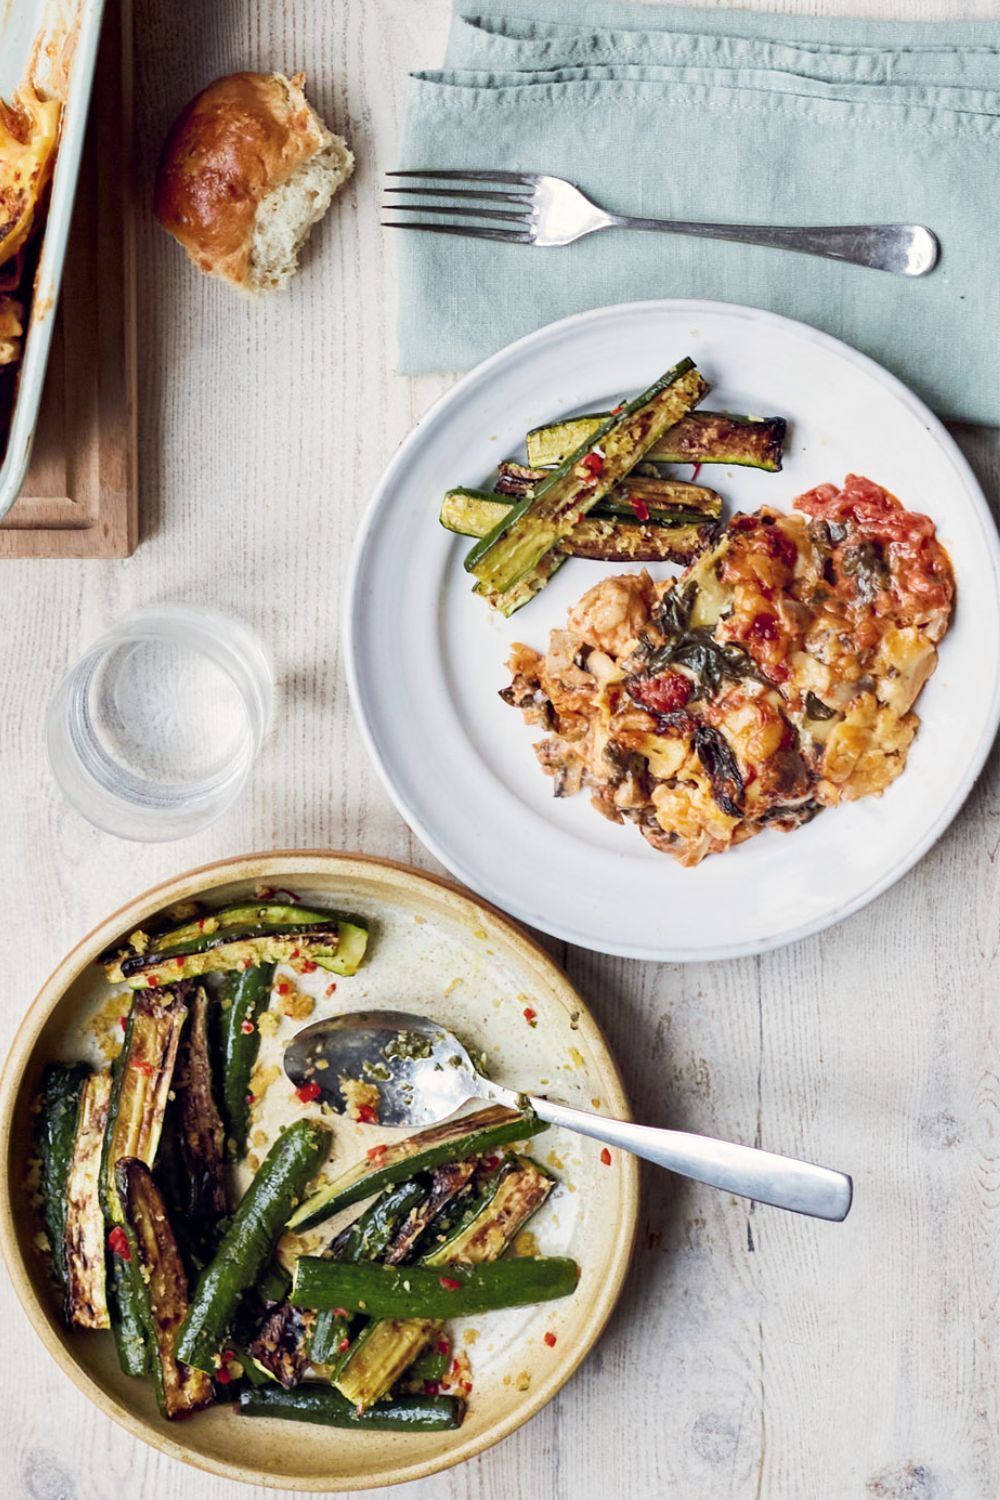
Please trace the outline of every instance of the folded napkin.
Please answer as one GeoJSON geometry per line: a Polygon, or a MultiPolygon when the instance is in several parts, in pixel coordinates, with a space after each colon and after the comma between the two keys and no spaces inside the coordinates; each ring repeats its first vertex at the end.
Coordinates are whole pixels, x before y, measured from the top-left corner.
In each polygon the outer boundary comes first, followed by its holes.
{"type": "Polygon", "coordinates": [[[608,231],[559,249],[539,249],[429,234],[400,234],[400,368],[405,374],[466,368],[520,335],[567,314],[606,304],[656,296],[707,298],[761,306],[823,328],[874,357],[912,386],[942,417],[1000,424],[1000,22],[902,24],[632,4],[622,0],[472,0],[478,13],[454,16],[443,70],[409,77],[400,167],[533,170],[566,177],[611,211],[656,217],[767,223],[920,222],[932,227],[942,243],[941,259],[931,275],[913,280],[777,250],[626,231],[608,231]]]}

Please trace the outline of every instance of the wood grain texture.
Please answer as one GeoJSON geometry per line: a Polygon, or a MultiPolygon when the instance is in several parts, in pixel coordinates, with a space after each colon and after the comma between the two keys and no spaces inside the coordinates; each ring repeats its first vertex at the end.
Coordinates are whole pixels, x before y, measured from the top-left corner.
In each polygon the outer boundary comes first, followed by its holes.
{"type": "MultiPolygon", "coordinates": [[[[56,958],[104,913],[156,879],[225,853],[298,844],[358,849],[434,866],[396,814],[367,762],[348,710],[339,632],[342,581],[360,508],[393,449],[448,381],[395,376],[393,245],[377,231],[378,177],[393,164],[404,72],[440,60],[447,18],[446,0],[217,0],[210,6],[136,0],[142,545],[127,562],[6,563],[2,572],[5,663],[0,679],[4,910],[26,913],[44,940],[25,945],[23,923],[0,935],[8,1032],[56,958]],[[60,672],[92,636],[134,604],[199,598],[246,618],[270,644],[280,688],[275,725],[241,803],[205,835],[153,849],[123,845],[92,830],[58,800],[44,761],[44,707],[60,672]],[[256,306],[197,276],[145,213],[158,143],[177,108],[211,77],[239,66],[305,68],[321,111],[353,140],[359,172],[323,225],[290,292],[256,306]]],[[[411,1500],[941,1500],[991,1500],[1000,1490],[998,1339],[1000,1208],[1000,763],[996,751],[968,804],[942,842],[894,890],[835,930],[764,958],[685,967],[618,961],[550,944],[605,1025],[641,1118],[794,1151],[855,1171],[858,1202],[846,1226],[819,1226],[649,1172],[636,1268],[606,1336],[558,1401],[504,1444],[461,1470],[407,1488],[411,1500]]],[[[6,1438],[0,1457],[5,1493],[27,1500],[220,1500],[264,1495],[191,1473],[111,1428],[56,1372],[0,1281],[6,1360],[0,1362],[6,1438]]],[[[860,9],[884,17],[1000,16],[1000,0],[798,0],[799,12],[860,9]]],[[[994,503],[1000,495],[1000,436],[970,427],[956,434],[994,503]]]]}
{"type": "Polygon", "coordinates": [[[133,114],[131,0],[113,0],[108,6],[94,83],[94,97],[100,104],[91,110],[36,440],[22,493],[0,525],[0,558],[125,558],[134,550],[138,535],[134,206],[130,189],[133,114]]]}

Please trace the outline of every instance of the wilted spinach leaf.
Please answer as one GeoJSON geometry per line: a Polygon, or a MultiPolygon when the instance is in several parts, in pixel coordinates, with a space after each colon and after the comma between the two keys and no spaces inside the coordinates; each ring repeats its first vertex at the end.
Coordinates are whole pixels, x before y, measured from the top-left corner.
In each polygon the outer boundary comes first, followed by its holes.
{"type": "Polygon", "coordinates": [[[729,744],[718,730],[699,722],[692,737],[692,744],[709,776],[713,795],[720,808],[730,816],[737,817],[742,815],[744,807],[744,784],[737,760],[729,744]]]}
{"type": "Polygon", "coordinates": [[[880,542],[866,540],[856,545],[844,548],[840,558],[841,573],[854,579],[857,596],[861,603],[871,603],[879,593],[888,586],[889,571],[880,542]]]}

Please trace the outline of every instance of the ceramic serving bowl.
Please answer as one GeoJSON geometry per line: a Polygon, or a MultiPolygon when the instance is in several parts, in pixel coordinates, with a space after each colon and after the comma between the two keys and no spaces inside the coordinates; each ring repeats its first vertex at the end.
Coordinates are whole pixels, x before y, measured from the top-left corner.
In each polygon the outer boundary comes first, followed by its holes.
{"type": "MultiPolygon", "coordinates": [[[[23,1181],[32,1148],[32,1100],[46,1061],[85,1055],[86,1024],[110,993],[96,958],[101,951],[167,906],[194,897],[218,905],[266,886],[291,888],[305,898],[364,913],[371,921],[370,955],[356,977],[338,981],[335,999],[324,1002],[329,1012],[393,1005],[434,1015],[487,1052],[497,1080],[623,1117],[629,1110],[614,1060],[585,1004],[546,953],[505,916],[447,882],[390,861],[320,851],[243,856],[196,869],[152,889],[108,917],[60,962],[29,1009],[12,1045],[0,1085],[0,1246],[29,1323],[66,1374],[101,1410],[160,1452],[235,1480],[297,1490],[340,1491],[414,1480],[472,1457],[515,1430],[553,1397],[589,1352],[613,1309],[629,1263],[638,1210],[636,1162],[616,1151],[611,1169],[601,1160],[599,1144],[553,1130],[538,1139],[538,1154],[553,1163],[563,1186],[532,1225],[543,1253],[572,1255],[582,1267],[577,1292],[561,1302],[479,1318],[468,1342],[475,1383],[464,1425],[454,1433],[365,1433],[247,1418],[221,1404],[183,1424],[170,1424],[157,1411],[151,1383],[122,1375],[109,1334],[70,1332],[63,1324],[44,1260],[33,1243],[38,1228],[23,1181]],[[523,1013],[528,996],[537,1022],[527,1025],[523,1013]]],[[[336,1136],[335,1151],[357,1149],[336,1136]]]]}

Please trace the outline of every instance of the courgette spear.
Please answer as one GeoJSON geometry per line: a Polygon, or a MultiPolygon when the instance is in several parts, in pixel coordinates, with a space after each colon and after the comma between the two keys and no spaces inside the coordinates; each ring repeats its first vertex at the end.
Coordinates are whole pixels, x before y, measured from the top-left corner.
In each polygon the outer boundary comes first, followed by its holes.
{"type": "MultiPolygon", "coordinates": [[[[698,553],[710,537],[712,522],[699,512],[679,512],[671,525],[595,515],[586,516],[554,550],[567,555],[614,562],[659,561],[686,563],[698,553]]],[[[447,491],[438,517],[442,526],[455,533],[475,537],[486,537],[510,508],[511,502],[497,499],[494,495],[465,489],[447,491]]]]}
{"type": "MultiPolygon", "coordinates": [[[[713,489],[688,481],[648,477],[634,470],[592,510],[591,516],[622,517],[633,520],[648,513],[648,520],[676,525],[678,516],[693,511],[715,519],[721,515],[722,497],[713,489]]],[[[471,491],[475,494],[488,493],[494,501],[500,494],[521,499],[548,477],[548,471],[525,466],[506,461],[499,466],[497,482],[492,492],[471,491]]]]}
{"type": "Polygon", "coordinates": [[[661,436],[703,398],[709,388],[691,360],[686,358],[618,414],[610,415],[531,495],[514,504],[508,517],[472,549],[464,566],[476,578],[476,591],[482,594],[503,594],[539,564],[546,555],[638,463],[661,436]]]}
{"type": "Polygon", "coordinates": [[[446,1275],[436,1268],[417,1266],[392,1267],[331,1261],[305,1255],[297,1262],[290,1300],[297,1306],[323,1310],[339,1306],[380,1319],[457,1317],[554,1300],[574,1293],[579,1269],[573,1260],[560,1257],[531,1257],[502,1260],[483,1265],[449,1264],[446,1275]]]}
{"type": "Polygon", "coordinates": [[[73,1158],[73,1151],[82,1096],[89,1070],[84,1064],[49,1064],[43,1074],[36,1127],[36,1139],[41,1163],[39,1187],[43,1218],[51,1251],[52,1271],[59,1285],[65,1290],[67,1273],[65,1243],[67,1208],[67,1185],[73,1158]]]}
{"type": "Polygon", "coordinates": [[[199,1369],[210,1372],[244,1293],[253,1287],[271,1256],[287,1219],[321,1164],[331,1142],[328,1130],[317,1122],[303,1119],[289,1126],[275,1141],[236,1211],[211,1263],[201,1274],[176,1344],[176,1357],[199,1369]]]}
{"type": "Polygon", "coordinates": [[[240,1156],[244,1153],[249,1125],[249,1081],[259,1052],[260,1038],[257,1022],[261,1013],[268,1008],[276,965],[268,963],[233,972],[222,981],[218,1000],[220,1021],[221,1099],[227,1137],[234,1155],[240,1156]]]}
{"type": "Polygon", "coordinates": [[[359,1409],[328,1385],[305,1384],[290,1392],[274,1386],[245,1391],[240,1394],[238,1410],[246,1416],[268,1417],[307,1422],[342,1428],[358,1427],[378,1431],[439,1431],[460,1427],[466,1404],[457,1398],[445,1396],[394,1396],[367,1409],[359,1409]]]}
{"type": "MultiPolygon", "coordinates": [[[[707,411],[690,412],[663,435],[646,454],[647,459],[667,463],[717,463],[758,468],[773,472],[780,470],[787,422],[781,418],[752,418],[707,411]]],[[[566,456],[589,438],[607,418],[607,413],[595,413],[544,425],[530,431],[527,436],[528,461],[531,466],[543,467],[561,463],[566,456]]]]}
{"type": "MultiPolygon", "coordinates": [[[[554,1188],[554,1180],[531,1158],[505,1159],[487,1181],[479,1198],[452,1234],[419,1261],[424,1267],[443,1267],[454,1263],[475,1264],[498,1259],[530,1217],[540,1208],[554,1188]]],[[[439,1329],[439,1322],[433,1317],[419,1318],[393,1318],[369,1323],[354,1342],[334,1380],[335,1387],[353,1404],[366,1408],[379,1400],[405,1371],[439,1329]]]]}
{"type": "Polygon", "coordinates": [[[493,1151],[499,1147],[535,1135],[547,1126],[530,1112],[518,1113],[499,1106],[489,1107],[430,1128],[392,1145],[374,1147],[359,1161],[300,1205],[288,1220],[288,1230],[301,1232],[316,1225],[340,1210],[414,1174],[442,1164],[493,1151]]]}
{"type": "Polygon", "coordinates": [[[105,1225],[99,1190],[103,1143],[111,1095],[112,1081],[110,1072],[93,1073],[86,1079],[81,1096],[69,1172],[65,1186],[66,1214],[65,1224],[66,1314],[71,1326],[90,1329],[107,1329],[110,1325],[106,1288],[105,1225]]]}
{"type": "Polygon", "coordinates": [[[181,1155],[186,1171],[186,1202],[183,1206],[187,1216],[198,1221],[215,1220],[225,1215],[228,1206],[224,1166],[224,1133],[222,1120],[215,1102],[208,1032],[208,996],[200,985],[195,991],[188,1025],[181,1043],[175,1087],[178,1137],[181,1155]]]}
{"type": "MultiPolygon", "coordinates": [[[[118,1195],[115,1171],[118,1160],[132,1156],[153,1167],[172,1084],[181,1033],[187,1017],[189,986],[182,984],[148,991],[134,998],[129,1014],[122,1051],[115,1063],[100,1170],[100,1198],[107,1224],[121,1230],[124,1212],[118,1195]]],[[[122,1369],[136,1377],[147,1372],[150,1353],[144,1323],[124,1257],[117,1251],[107,1258],[109,1316],[122,1369]]]]}
{"type": "Polygon", "coordinates": [[[165,1205],[146,1164],[134,1158],[124,1158],[116,1164],[116,1189],[122,1206],[129,1251],[127,1262],[133,1295],[145,1327],[158,1403],[163,1414],[169,1419],[184,1417],[210,1404],[213,1399],[213,1383],[207,1374],[178,1362],[174,1356],[175,1337],[188,1309],[187,1279],[181,1257],[167,1217],[165,1205]]]}
{"type": "Polygon", "coordinates": [[[182,1032],[189,1012],[190,985],[180,984],[145,991],[134,998],[128,1017],[122,1051],[116,1062],[104,1142],[101,1191],[105,1213],[112,1224],[122,1224],[123,1216],[117,1193],[115,1170],[118,1160],[133,1156],[152,1168],[162,1131],[164,1116],[173,1085],[175,1068],[182,1032]]]}
{"type": "MultiPolygon", "coordinates": [[[[192,919],[159,932],[148,938],[148,951],[154,954],[172,950],[177,945],[212,936],[220,932],[238,932],[288,929],[306,926],[322,926],[341,919],[336,912],[311,909],[294,904],[259,901],[238,903],[212,911],[208,911],[192,919]]],[[[133,934],[132,943],[141,942],[144,934],[133,934]]]]}
{"type": "Polygon", "coordinates": [[[180,941],[158,952],[124,951],[106,962],[106,973],[111,983],[124,983],[135,989],[154,987],[185,979],[267,963],[309,963],[344,976],[355,973],[364,955],[368,936],[366,929],[355,922],[328,921],[324,924],[286,926],[282,929],[259,925],[243,930],[225,929],[180,941]]]}

